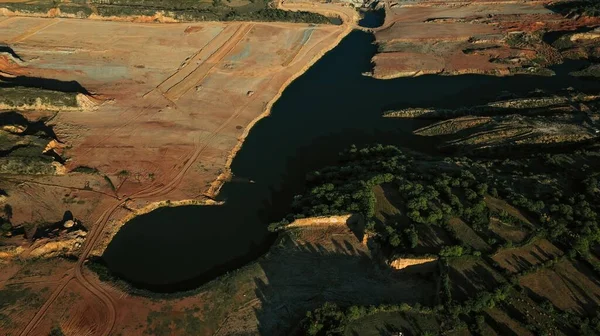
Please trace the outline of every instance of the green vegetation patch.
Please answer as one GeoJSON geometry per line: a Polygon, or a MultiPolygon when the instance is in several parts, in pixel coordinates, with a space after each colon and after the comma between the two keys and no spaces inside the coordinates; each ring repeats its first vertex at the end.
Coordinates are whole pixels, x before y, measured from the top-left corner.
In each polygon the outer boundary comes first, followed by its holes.
{"type": "Polygon", "coordinates": [[[407,335],[438,335],[440,331],[440,323],[435,314],[427,314],[408,311],[410,312],[389,312],[377,313],[354,321],[348,325],[345,335],[348,336],[356,335],[367,336],[380,336],[384,330],[392,335],[396,333],[402,332],[407,335]]]}
{"type": "MultiPolygon", "coordinates": [[[[600,191],[597,173],[590,174],[586,170],[600,169],[600,154],[597,147],[574,153],[569,160],[560,160],[561,155],[532,155],[518,161],[489,159],[478,161],[467,158],[451,159],[441,159],[402,151],[394,147],[381,145],[362,149],[352,148],[342,155],[338,166],[324,168],[307,176],[307,193],[294,197],[293,212],[281,221],[270,226],[274,231],[297,218],[361,213],[367,220],[367,229],[373,232],[386,247],[403,252],[412,245],[409,230],[413,227],[420,234],[419,226],[429,227],[434,231],[441,229],[454,237],[457,233],[448,226],[449,219],[460,218],[492,247],[515,244],[512,239],[505,239],[491,230],[490,220],[494,218],[514,227],[532,230],[530,235],[545,235],[575,249],[578,253],[587,253],[590,243],[600,240],[600,229],[597,222],[600,191]],[[374,188],[385,183],[387,188],[396,187],[401,204],[381,205],[377,213],[377,199],[374,188]],[[393,218],[377,221],[376,213],[382,216],[382,211],[395,212],[393,218]],[[537,219],[539,223],[531,227],[527,218],[537,219]],[[406,216],[406,220],[397,220],[395,216],[406,216]],[[565,173],[569,173],[570,179],[564,179],[565,173]]],[[[473,249],[466,244],[462,247],[468,251],[473,249]]],[[[462,241],[456,237],[456,244],[462,241]]]]}
{"type": "MultiPolygon", "coordinates": [[[[29,123],[25,122],[19,126],[21,133],[12,133],[4,130],[0,130],[0,174],[53,174],[56,169],[52,164],[54,157],[44,154],[44,150],[53,136],[51,128],[38,124],[29,123]],[[33,132],[30,130],[38,128],[33,132]]],[[[10,127],[15,125],[9,122],[10,127]]]]}
{"type": "Polygon", "coordinates": [[[27,105],[31,106],[39,104],[61,107],[77,107],[78,105],[76,97],[77,93],[64,92],[48,90],[36,88],[15,86],[17,87],[0,87],[0,104],[4,104],[15,108],[27,105]]]}
{"type": "Polygon", "coordinates": [[[72,172],[88,174],[99,174],[99,170],[97,168],[85,166],[78,166],[72,170],[72,172]]]}
{"type": "Polygon", "coordinates": [[[270,1],[260,0],[239,1],[233,0],[211,0],[207,1],[189,0],[93,0],[88,3],[84,1],[44,0],[35,2],[17,3],[0,1],[0,7],[28,13],[45,13],[52,9],[57,8],[63,13],[83,18],[90,16],[94,12],[102,16],[153,16],[158,13],[182,21],[209,21],[213,20],[228,21],[275,21],[322,24],[330,23],[331,19],[319,14],[303,11],[287,11],[270,7],[270,1]]]}
{"type": "Polygon", "coordinates": [[[0,174],[14,174],[37,175],[50,175],[56,173],[56,168],[50,164],[54,161],[52,157],[39,155],[39,156],[32,157],[22,156],[0,157],[0,174]]]}
{"type": "Polygon", "coordinates": [[[29,142],[27,138],[24,138],[16,134],[15,134],[1,130],[0,131],[0,151],[9,151],[17,146],[18,143],[23,144],[23,143],[27,143],[29,142]]]}
{"type": "Polygon", "coordinates": [[[60,9],[61,13],[72,14],[79,18],[86,18],[90,16],[93,12],[91,8],[90,7],[86,5],[70,4],[61,4],[57,7],[60,9]]]}
{"type": "Polygon", "coordinates": [[[379,246],[379,251],[390,260],[404,256],[420,257],[424,254],[439,255],[438,271],[428,275],[436,278],[438,283],[437,304],[427,307],[419,307],[418,313],[433,314],[426,324],[433,326],[439,321],[439,328],[415,328],[420,322],[408,323],[407,308],[400,303],[389,305],[382,309],[374,307],[329,304],[308,313],[301,327],[309,335],[352,335],[352,330],[359,334],[402,332],[406,334],[506,334],[509,330],[519,335],[524,329],[533,334],[555,334],[559,331],[568,334],[600,334],[600,285],[600,264],[595,248],[600,244],[600,172],[600,146],[594,145],[566,154],[525,154],[514,160],[433,157],[401,150],[395,147],[378,145],[360,149],[353,147],[341,154],[338,165],[324,168],[308,175],[306,192],[294,198],[293,211],[281,221],[270,226],[271,230],[277,230],[299,217],[360,213],[366,220],[366,228],[379,246]],[[419,250],[424,241],[439,240],[429,251],[419,250]]]}
{"type": "Polygon", "coordinates": [[[31,2],[0,2],[0,8],[6,8],[12,11],[17,11],[25,13],[46,13],[52,9],[56,8],[56,1],[33,1],[31,2]]]}
{"type": "Polygon", "coordinates": [[[354,306],[344,309],[333,303],[326,303],[322,306],[307,314],[301,325],[307,335],[381,335],[382,330],[389,332],[398,332],[407,328],[411,329],[422,335],[439,335],[440,327],[439,322],[431,309],[419,305],[411,306],[407,304],[374,306],[365,307],[354,306]],[[387,325],[389,330],[384,329],[387,325]]]}
{"type": "Polygon", "coordinates": [[[549,5],[548,8],[563,15],[570,17],[583,15],[586,16],[591,16],[593,17],[600,16],[600,3],[595,0],[578,0],[574,1],[565,1],[555,2],[549,5]]]}
{"type": "Polygon", "coordinates": [[[199,335],[203,330],[203,321],[195,315],[200,309],[187,308],[180,311],[175,311],[172,306],[164,304],[160,311],[151,311],[147,317],[147,325],[145,333],[149,335],[163,336],[167,336],[175,334],[190,335],[199,335]]]}
{"type": "Polygon", "coordinates": [[[29,309],[32,307],[36,307],[41,305],[43,301],[40,293],[22,285],[5,285],[0,291],[0,327],[8,327],[14,324],[13,323],[10,317],[21,313],[25,308],[29,309]]]}
{"type": "Polygon", "coordinates": [[[306,23],[326,24],[330,22],[330,19],[322,15],[304,11],[289,11],[271,8],[265,8],[255,12],[242,13],[235,10],[230,11],[225,17],[224,19],[230,21],[263,21],[272,22],[281,21],[285,22],[306,23]]]}
{"type": "Polygon", "coordinates": [[[65,335],[60,326],[56,326],[51,329],[49,336],[65,336],[65,335]]]}

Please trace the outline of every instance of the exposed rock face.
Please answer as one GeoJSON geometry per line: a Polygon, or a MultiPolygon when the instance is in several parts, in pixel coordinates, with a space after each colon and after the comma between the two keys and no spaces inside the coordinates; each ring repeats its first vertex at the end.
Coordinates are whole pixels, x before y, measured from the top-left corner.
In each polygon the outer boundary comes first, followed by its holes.
{"type": "Polygon", "coordinates": [[[385,113],[386,117],[440,119],[441,121],[419,129],[413,133],[423,136],[446,136],[442,149],[467,153],[510,149],[525,146],[550,146],[569,145],[586,142],[598,138],[600,131],[597,112],[600,101],[599,95],[587,95],[567,90],[555,96],[538,97],[534,96],[493,102],[484,105],[451,109],[411,108],[385,113]]]}
{"type": "Polygon", "coordinates": [[[349,215],[317,217],[313,217],[298,219],[286,226],[288,228],[302,227],[321,226],[344,226],[348,224],[351,220],[355,218],[355,215],[350,215],[349,215]]]}
{"type": "Polygon", "coordinates": [[[0,247],[0,262],[3,260],[9,260],[14,258],[20,255],[25,250],[23,247],[19,246],[2,246],[4,247],[0,247]]]}
{"type": "Polygon", "coordinates": [[[75,253],[82,245],[84,243],[87,232],[81,230],[77,230],[68,233],[62,238],[55,240],[44,240],[34,245],[35,247],[24,257],[28,258],[51,257],[67,254],[75,253]]]}
{"type": "Polygon", "coordinates": [[[372,76],[382,79],[417,76],[427,74],[482,74],[498,76],[521,74],[551,75],[550,66],[563,63],[564,59],[578,59],[595,57],[596,52],[590,49],[600,36],[600,31],[577,32],[581,28],[600,25],[600,18],[583,15],[572,17],[562,15],[548,7],[554,1],[508,2],[482,1],[467,1],[457,2],[417,0],[408,2],[402,2],[386,8],[386,19],[383,27],[375,29],[376,42],[379,47],[378,54],[373,57],[374,68],[372,76]],[[557,32],[565,35],[557,41],[545,38],[557,32]]]}
{"type": "Polygon", "coordinates": [[[570,41],[575,42],[583,40],[595,40],[600,38],[600,29],[596,29],[592,31],[585,33],[577,33],[570,36],[570,41]]]}
{"type": "Polygon", "coordinates": [[[44,85],[61,87],[61,81],[50,79],[39,79],[20,76],[20,72],[26,63],[8,52],[9,56],[3,55],[4,63],[0,61],[0,70],[18,74],[0,77],[0,119],[0,150],[2,154],[0,158],[0,173],[5,174],[34,175],[61,175],[65,173],[63,153],[66,145],[59,141],[53,130],[53,126],[48,123],[61,112],[89,111],[94,109],[97,105],[95,100],[81,93],[70,91],[78,85],[71,82],[64,82],[66,92],[44,88],[44,85]],[[33,85],[30,83],[39,83],[32,87],[22,85],[33,85]]]}
{"type": "Polygon", "coordinates": [[[405,268],[416,265],[420,265],[437,261],[437,258],[398,258],[390,262],[390,267],[391,267],[397,270],[405,269],[405,268]]]}
{"type": "MultiPolygon", "coordinates": [[[[0,260],[7,260],[17,258],[21,259],[42,258],[48,258],[73,254],[79,250],[85,241],[87,234],[84,230],[79,229],[69,232],[67,232],[57,237],[49,238],[42,238],[37,240],[28,247],[24,245],[10,245],[0,248],[0,260]]],[[[74,221],[68,221],[64,224],[66,228],[68,223],[74,221]]],[[[68,227],[73,227],[74,223],[68,227]]]]}
{"type": "Polygon", "coordinates": [[[21,125],[3,125],[2,128],[2,130],[7,132],[15,134],[19,134],[23,133],[26,129],[26,127],[21,125]]]}

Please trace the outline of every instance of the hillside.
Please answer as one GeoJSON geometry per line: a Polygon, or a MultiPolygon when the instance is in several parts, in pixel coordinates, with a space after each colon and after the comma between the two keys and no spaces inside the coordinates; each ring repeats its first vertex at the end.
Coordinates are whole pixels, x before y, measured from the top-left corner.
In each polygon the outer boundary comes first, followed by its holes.
{"type": "Polygon", "coordinates": [[[478,334],[517,334],[540,333],[567,334],[599,331],[600,325],[597,315],[600,265],[595,247],[600,241],[600,229],[598,223],[600,147],[592,145],[568,154],[530,154],[516,159],[438,158],[403,151],[395,147],[374,146],[362,149],[352,148],[343,154],[340,165],[319,170],[308,177],[308,189],[304,195],[295,197],[295,212],[283,221],[271,226],[274,230],[299,217],[360,213],[366,219],[367,235],[371,236],[387,263],[408,258],[439,257],[438,268],[431,271],[437,277],[438,289],[434,305],[409,306],[402,302],[370,307],[328,304],[307,316],[303,326],[309,334],[325,334],[325,330],[338,334],[374,334],[386,325],[409,334],[451,334],[455,332],[478,334]]]}
{"type": "Polygon", "coordinates": [[[0,12],[11,15],[39,16],[73,18],[85,18],[98,19],[133,20],[141,22],[183,22],[206,21],[276,21],[295,22],[328,23],[328,18],[322,15],[303,11],[292,12],[274,8],[270,1],[260,0],[204,0],[200,1],[192,0],[111,0],[71,1],[37,0],[33,1],[25,0],[0,1],[0,12]]]}

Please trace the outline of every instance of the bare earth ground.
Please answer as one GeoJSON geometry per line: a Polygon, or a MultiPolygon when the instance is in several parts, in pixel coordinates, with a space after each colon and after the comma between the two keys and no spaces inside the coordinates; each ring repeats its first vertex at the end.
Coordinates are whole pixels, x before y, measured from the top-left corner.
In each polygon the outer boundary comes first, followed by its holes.
{"type": "MultiPolygon", "coordinates": [[[[225,170],[230,154],[247,127],[264,112],[285,83],[339,38],[342,28],[334,26],[310,27],[306,25],[249,23],[173,24],[168,25],[29,18],[11,18],[11,24],[0,24],[0,34],[27,63],[20,73],[65,80],[76,80],[103,102],[95,109],[87,112],[60,112],[53,122],[58,138],[69,146],[64,154],[72,159],[66,165],[68,170],[83,166],[95,168],[111,178],[115,191],[102,177],[79,174],[32,179],[20,202],[11,194],[14,210],[13,225],[44,220],[51,222],[61,220],[64,211],[71,210],[81,220],[88,225],[119,198],[145,190],[143,201],[128,205],[132,208],[141,208],[153,201],[201,199],[203,194],[216,192],[208,187],[225,170]],[[70,192],[69,187],[84,187],[87,182],[93,191],[82,190],[75,195],[84,203],[73,205],[61,204],[61,198],[52,196],[70,192]],[[23,211],[23,206],[32,207],[31,211],[23,211]]],[[[11,182],[3,181],[7,190],[15,189],[11,182]]]]}
{"type": "Polygon", "coordinates": [[[506,269],[512,273],[521,271],[535,265],[545,262],[549,260],[563,255],[563,252],[547,240],[543,239],[530,245],[523,247],[502,250],[493,256],[493,260],[497,262],[501,267],[506,269]]]}
{"type": "Polygon", "coordinates": [[[537,41],[531,46],[511,44],[509,36],[514,33],[533,33],[545,30],[570,30],[587,25],[599,25],[599,20],[595,18],[566,19],[544,7],[553,1],[548,0],[538,1],[449,1],[425,0],[414,2],[385,0],[386,16],[385,23],[379,28],[375,29],[376,42],[380,45],[380,52],[373,59],[375,66],[372,75],[377,78],[390,78],[428,74],[455,74],[476,73],[496,75],[508,75],[515,72],[532,71],[528,67],[542,65],[560,63],[563,58],[548,45],[537,41]]]}
{"type": "MultiPolygon", "coordinates": [[[[422,302],[436,291],[430,282],[413,275],[377,269],[369,251],[349,230],[327,228],[293,231],[269,255],[200,289],[197,294],[183,299],[156,300],[130,296],[99,279],[82,265],[89,255],[99,255],[126,219],[164,204],[169,199],[174,205],[188,203],[209,204],[228,174],[229,163],[254,121],[268,114],[270,105],[290,81],[350,31],[356,12],[327,4],[294,3],[288,7],[344,15],[348,24],[341,26],[312,26],[304,24],[254,23],[151,24],[15,17],[0,17],[0,43],[10,45],[25,62],[19,65],[0,62],[0,71],[10,75],[26,75],[77,81],[93,94],[95,105],[80,111],[62,111],[51,121],[59,139],[65,144],[66,171],[86,166],[100,170],[98,174],[73,173],[41,177],[12,175],[0,181],[0,188],[7,191],[14,212],[12,223],[32,226],[46,222],[61,222],[68,210],[89,229],[84,247],[71,251],[78,259],[72,263],[61,259],[7,260],[18,253],[24,258],[33,254],[30,240],[14,239],[10,244],[24,248],[0,255],[0,303],[0,330],[9,335],[45,335],[57,326],[67,335],[138,335],[280,334],[300,319],[298,312],[314,308],[329,299],[363,305],[389,301],[422,302]]],[[[387,4],[386,24],[376,32],[377,42],[388,41],[390,50],[375,57],[375,77],[384,78],[440,72],[450,74],[473,72],[505,74],[542,51],[510,48],[505,43],[507,32],[518,30],[535,31],[542,20],[552,29],[574,28],[590,22],[569,22],[543,8],[544,1],[491,3],[487,1],[457,2],[421,1],[417,7],[387,4]],[[517,59],[516,63],[492,63],[491,58],[517,59]],[[475,46],[495,47],[464,53],[475,46]],[[484,22],[489,12],[499,17],[484,22]]],[[[453,266],[459,277],[472,278],[482,287],[495,276],[480,264],[466,263],[453,266]]],[[[536,293],[549,293],[557,271],[548,275],[548,282],[522,283],[536,293]]],[[[584,283],[557,289],[564,292],[591,288],[597,302],[598,294],[594,284],[584,283]]],[[[565,274],[584,273],[575,265],[561,265],[565,274]]],[[[559,302],[559,307],[576,308],[573,302],[559,302]]]]}
{"type": "Polygon", "coordinates": [[[520,284],[529,290],[535,295],[549,300],[556,306],[563,310],[569,310],[578,313],[592,312],[595,313],[600,302],[600,285],[596,279],[590,275],[592,270],[582,263],[577,261],[564,260],[560,262],[552,269],[548,270],[544,270],[534,275],[529,275],[520,279],[520,284]]]}
{"type": "MultiPolygon", "coordinates": [[[[270,23],[254,23],[150,24],[24,17],[1,18],[0,23],[0,43],[8,45],[24,60],[19,64],[0,62],[4,75],[22,75],[78,82],[92,94],[97,105],[81,111],[62,111],[51,121],[58,139],[65,144],[66,174],[51,176],[7,176],[0,183],[13,209],[12,224],[30,227],[45,223],[62,222],[66,213],[72,213],[89,231],[83,248],[69,251],[79,258],[65,271],[55,270],[65,276],[56,282],[51,260],[38,259],[31,261],[40,269],[49,269],[48,275],[35,275],[35,282],[47,283],[46,295],[35,305],[10,304],[0,307],[2,331],[10,335],[44,335],[58,325],[67,335],[108,335],[130,327],[129,314],[164,304],[148,305],[137,297],[122,305],[123,294],[100,282],[81,266],[90,253],[100,254],[121,225],[134,214],[150,210],[170,200],[174,204],[192,203],[208,205],[227,175],[230,162],[253,123],[269,113],[270,107],[284,88],[350,31],[350,24],[317,26],[304,24],[270,23]],[[92,174],[69,172],[79,167],[96,168],[100,172],[92,174]]],[[[17,237],[4,242],[1,266],[5,272],[0,287],[0,294],[10,296],[14,276],[23,270],[23,262],[10,258],[30,256],[33,248],[31,242],[17,237]]],[[[329,4],[315,9],[313,4],[298,4],[296,8],[335,13],[337,8],[329,4]]],[[[337,10],[350,23],[356,19],[353,11],[337,10]]],[[[54,246],[59,252],[72,247],[54,246]]],[[[190,301],[203,302],[196,297],[190,301]]],[[[146,314],[139,317],[145,322],[146,314]]]]}
{"type": "MultiPolygon", "coordinates": [[[[256,262],[206,285],[197,294],[179,299],[158,300],[130,295],[105,283],[98,283],[110,297],[118,312],[111,335],[233,335],[246,334],[281,335],[298,323],[305,311],[313,309],[328,301],[352,304],[376,304],[384,302],[428,303],[435,294],[435,281],[403,270],[399,271],[380,266],[370,250],[344,223],[291,229],[281,237],[271,252],[256,262]]],[[[101,333],[108,316],[101,302],[76,281],[69,281],[65,289],[47,312],[42,321],[29,334],[45,336],[50,328],[59,327],[67,335],[95,335],[101,333]]],[[[71,272],[74,263],[51,258],[55,261],[51,268],[47,260],[32,261],[26,269],[35,267],[39,273],[23,277],[23,271],[10,276],[0,291],[0,296],[24,281],[35,281],[51,288],[71,272]]],[[[20,319],[11,318],[11,324],[2,325],[10,333],[32,317],[32,308],[38,308],[43,302],[40,298],[35,306],[16,302],[9,309],[19,309],[20,319]]],[[[95,274],[85,269],[86,277],[94,282],[98,281],[95,274]]],[[[44,299],[51,292],[46,289],[44,299]]],[[[29,292],[20,292],[21,298],[29,292]]]]}

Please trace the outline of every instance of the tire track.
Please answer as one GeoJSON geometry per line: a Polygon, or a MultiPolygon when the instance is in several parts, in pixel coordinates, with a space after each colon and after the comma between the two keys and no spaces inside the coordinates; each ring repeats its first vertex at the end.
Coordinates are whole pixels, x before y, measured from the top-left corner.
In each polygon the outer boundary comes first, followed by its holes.
{"type": "MultiPolygon", "coordinates": [[[[215,130],[208,136],[209,140],[204,146],[200,146],[201,140],[196,144],[196,150],[191,153],[185,160],[185,164],[180,171],[170,182],[165,185],[158,187],[153,184],[140,190],[124,200],[121,200],[109,209],[104,212],[96,222],[91,233],[84,243],[83,250],[78,260],[74,274],[70,275],[53,293],[23,330],[20,335],[24,336],[29,334],[39,323],[49,309],[71,280],[75,279],[86,289],[104,303],[108,311],[108,316],[102,336],[109,336],[113,328],[116,321],[116,303],[110,294],[106,290],[96,283],[92,282],[83,275],[83,266],[86,260],[104,229],[108,221],[115,211],[127,201],[136,198],[141,198],[158,195],[162,193],[168,192],[175,188],[203,150],[207,147],[212,139],[233,119],[239,115],[239,112],[226,119],[228,120],[215,130]]],[[[212,60],[214,63],[202,78],[204,78],[214,67],[243,37],[250,29],[252,25],[244,24],[234,33],[236,39],[230,39],[215,53],[218,61],[214,57],[212,60]],[[221,51],[225,46],[226,52],[221,51]]],[[[129,122],[141,115],[141,112],[131,120],[129,122]]]]}
{"type": "Polygon", "coordinates": [[[180,83],[184,80],[212,55],[218,51],[236,32],[235,25],[229,25],[222,30],[217,36],[212,39],[200,50],[188,59],[186,64],[158,85],[157,89],[164,93],[174,86],[180,83]],[[200,62],[204,57],[205,61],[200,62]]]}
{"type": "Polygon", "coordinates": [[[73,275],[70,275],[68,279],[58,286],[52,293],[50,297],[38,311],[20,334],[22,336],[30,335],[29,334],[38,324],[41,319],[45,314],[50,307],[68,284],[74,277],[73,275]]]}
{"type": "Polygon", "coordinates": [[[6,17],[0,20],[0,26],[6,25],[8,23],[13,21],[17,19],[17,17],[13,17],[15,16],[11,17],[6,17]]]}
{"type": "Polygon", "coordinates": [[[90,192],[91,192],[103,195],[108,197],[117,199],[118,198],[114,195],[97,190],[83,188],[79,187],[67,186],[49,183],[46,183],[33,180],[20,180],[9,178],[3,177],[3,180],[12,182],[16,184],[33,184],[46,186],[60,188],[90,192]]]}
{"type": "MultiPolygon", "coordinates": [[[[138,107],[132,106],[119,113],[120,116],[127,115],[127,112],[138,109],[137,113],[135,113],[118,126],[106,132],[102,138],[89,146],[87,150],[83,152],[83,155],[89,155],[90,152],[95,149],[97,145],[105,142],[119,131],[131,125],[132,122],[138,119],[149,110],[154,110],[159,109],[162,107],[155,104],[162,98],[168,100],[171,104],[175,105],[175,102],[166,95],[159,87],[167,85],[169,81],[173,80],[183,69],[180,69],[167,78],[156,87],[142,96],[144,98],[154,92],[159,92],[162,94],[149,102],[149,104],[143,107],[138,107]]],[[[220,38],[226,29],[214,38],[203,48],[190,59],[190,62],[197,56],[209,45],[214,43],[214,41],[220,38]]],[[[218,48],[221,49],[223,45],[218,48]]]]}
{"type": "MultiPolygon", "coordinates": [[[[91,280],[85,277],[83,273],[83,265],[114,212],[129,200],[151,197],[167,193],[175,189],[203,151],[209,146],[217,135],[234,120],[239,116],[254,99],[252,98],[239,108],[224,122],[203,139],[199,138],[194,151],[188,156],[179,172],[166,184],[158,186],[155,182],[136,192],[126,199],[117,201],[113,206],[102,213],[85,242],[74,273],[65,279],[63,283],[56,288],[49,298],[23,330],[20,335],[24,336],[29,334],[39,323],[49,309],[71,280],[77,281],[86,289],[104,303],[108,311],[108,315],[104,330],[100,335],[109,336],[116,322],[116,303],[113,297],[95,279],[91,280]]],[[[166,96],[171,96],[177,100],[208,75],[212,70],[248,33],[253,27],[253,23],[243,23],[229,40],[203,63],[209,65],[207,69],[199,67],[195,70],[181,82],[172,87],[166,92],[166,96]]],[[[141,111],[128,120],[125,124],[112,131],[111,134],[127,126],[134,120],[140,117],[145,112],[142,108],[141,111]]],[[[349,17],[340,11],[341,16],[349,17]]],[[[345,21],[344,25],[348,25],[348,21],[345,21]]],[[[39,31],[48,27],[42,27],[39,31]]],[[[37,33],[33,32],[30,36],[37,33]]],[[[157,98],[151,105],[156,102],[157,98]]]]}
{"type": "Polygon", "coordinates": [[[62,21],[61,19],[52,19],[54,20],[45,21],[41,24],[34,27],[30,29],[24,33],[13,38],[7,41],[8,44],[15,44],[21,42],[30,37],[56,24],[62,21]]]}
{"type": "Polygon", "coordinates": [[[61,293],[72,280],[78,281],[81,285],[104,303],[107,307],[109,316],[105,329],[101,335],[105,336],[109,336],[116,320],[116,306],[112,298],[108,295],[104,289],[99,289],[83,276],[82,271],[82,267],[94,244],[107,223],[109,216],[125,201],[121,201],[108,210],[103,213],[92,230],[90,236],[84,243],[84,249],[76,265],[74,272],[60,285],[53,292],[50,297],[38,311],[20,334],[22,336],[28,335],[32,332],[61,293]]]}
{"type": "Polygon", "coordinates": [[[176,101],[203,80],[212,71],[215,66],[219,64],[224,57],[233,49],[238,45],[241,40],[245,37],[252,28],[254,24],[246,23],[242,23],[236,31],[216,52],[212,54],[201,64],[193,71],[179,82],[171,87],[165,92],[165,96],[172,101],[176,101]]]}

